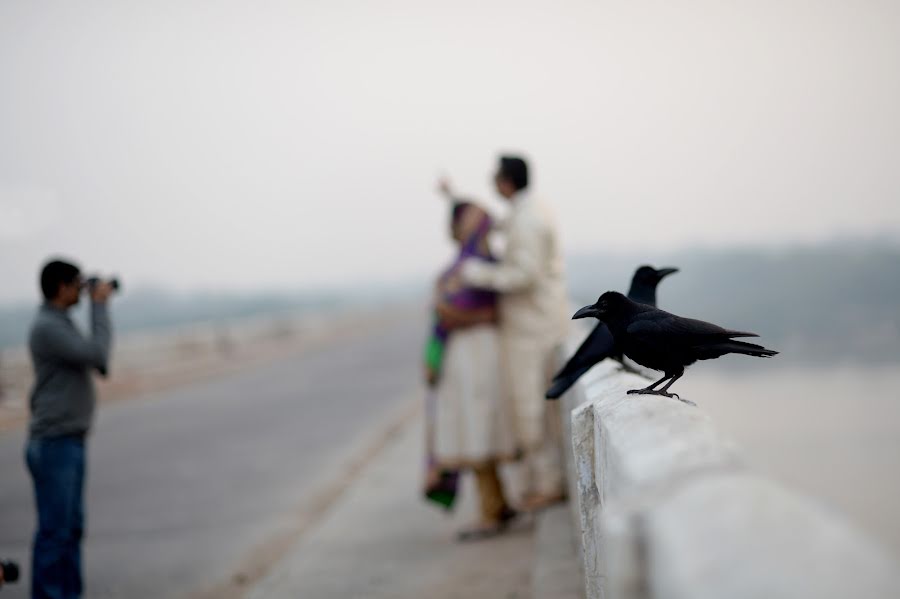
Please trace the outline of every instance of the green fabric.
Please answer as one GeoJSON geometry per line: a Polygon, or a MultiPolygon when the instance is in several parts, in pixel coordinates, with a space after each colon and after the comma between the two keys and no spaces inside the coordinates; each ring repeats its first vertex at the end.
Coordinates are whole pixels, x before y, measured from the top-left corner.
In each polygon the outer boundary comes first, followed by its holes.
{"type": "Polygon", "coordinates": [[[455,473],[443,472],[441,474],[441,486],[425,491],[425,498],[437,504],[448,511],[453,509],[453,505],[456,501],[456,482],[455,473]],[[450,476],[454,477],[452,483],[447,480],[450,476]]]}
{"type": "Polygon", "coordinates": [[[425,364],[434,371],[439,372],[442,364],[444,348],[444,345],[441,339],[436,336],[432,336],[426,343],[425,352],[425,364]]]}

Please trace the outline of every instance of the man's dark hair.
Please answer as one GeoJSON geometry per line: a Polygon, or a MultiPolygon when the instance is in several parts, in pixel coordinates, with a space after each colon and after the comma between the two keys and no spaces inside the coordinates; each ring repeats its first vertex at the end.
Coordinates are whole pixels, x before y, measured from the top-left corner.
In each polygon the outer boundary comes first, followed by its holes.
{"type": "Polygon", "coordinates": [[[76,279],[80,273],[79,268],[73,264],[59,260],[52,260],[43,267],[40,277],[40,282],[43,295],[47,300],[53,300],[58,294],[60,285],[72,283],[76,279]]]}
{"type": "Polygon", "coordinates": [[[501,156],[500,163],[499,174],[513,184],[518,192],[528,186],[528,167],[526,162],[523,158],[515,156],[501,156]]]}

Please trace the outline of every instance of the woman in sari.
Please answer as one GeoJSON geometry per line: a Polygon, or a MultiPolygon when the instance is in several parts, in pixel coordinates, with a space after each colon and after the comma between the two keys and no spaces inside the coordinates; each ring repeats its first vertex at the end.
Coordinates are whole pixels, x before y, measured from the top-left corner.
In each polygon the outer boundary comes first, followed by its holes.
{"type": "Polygon", "coordinates": [[[485,260],[493,260],[488,244],[488,236],[493,222],[485,210],[470,202],[455,202],[452,211],[451,232],[460,249],[458,256],[437,281],[435,299],[435,327],[428,347],[426,365],[428,382],[435,390],[435,404],[430,412],[433,418],[430,453],[437,470],[469,469],[474,473],[480,499],[480,519],[475,525],[460,532],[461,541],[486,538],[500,533],[515,514],[507,502],[498,470],[499,463],[514,458],[516,451],[511,416],[501,382],[500,351],[496,325],[497,316],[496,297],[492,292],[463,287],[458,276],[459,266],[465,259],[476,256],[485,260]]]}

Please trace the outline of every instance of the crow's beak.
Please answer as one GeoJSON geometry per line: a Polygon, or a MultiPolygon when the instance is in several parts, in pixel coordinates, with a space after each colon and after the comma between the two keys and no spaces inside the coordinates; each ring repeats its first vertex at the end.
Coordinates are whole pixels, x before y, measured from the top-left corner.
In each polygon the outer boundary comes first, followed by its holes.
{"type": "Polygon", "coordinates": [[[596,317],[599,313],[594,304],[584,307],[580,309],[573,315],[572,319],[579,319],[591,317],[596,317]]]}
{"type": "Polygon", "coordinates": [[[669,268],[664,268],[657,271],[659,280],[667,276],[678,272],[680,270],[677,268],[671,267],[669,268]]]}

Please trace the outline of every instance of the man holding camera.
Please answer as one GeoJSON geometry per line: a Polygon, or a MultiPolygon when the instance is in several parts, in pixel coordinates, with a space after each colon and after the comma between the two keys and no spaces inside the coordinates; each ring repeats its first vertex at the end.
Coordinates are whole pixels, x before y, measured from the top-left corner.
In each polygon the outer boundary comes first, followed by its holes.
{"type": "Polygon", "coordinates": [[[91,374],[94,369],[104,376],[107,372],[112,333],[106,304],[114,288],[112,283],[93,280],[86,284],[77,266],[56,259],[45,265],[39,277],[44,300],[31,327],[29,343],[35,375],[34,385],[30,398],[30,422],[26,453],[27,466],[33,480],[38,524],[34,539],[32,561],[32,597],[36,599],[68,599],[80,597],[83,589],[81,573],[81,542],[84,518],[83,496],[86,465],[85,441],[92,422],[95,403],[95,393],[91,374]],[[91,335],[86,337],[82,335],[69,317],[69,309],[78,304],[83,289],[88,290],[91,301],[91,335]]]}

